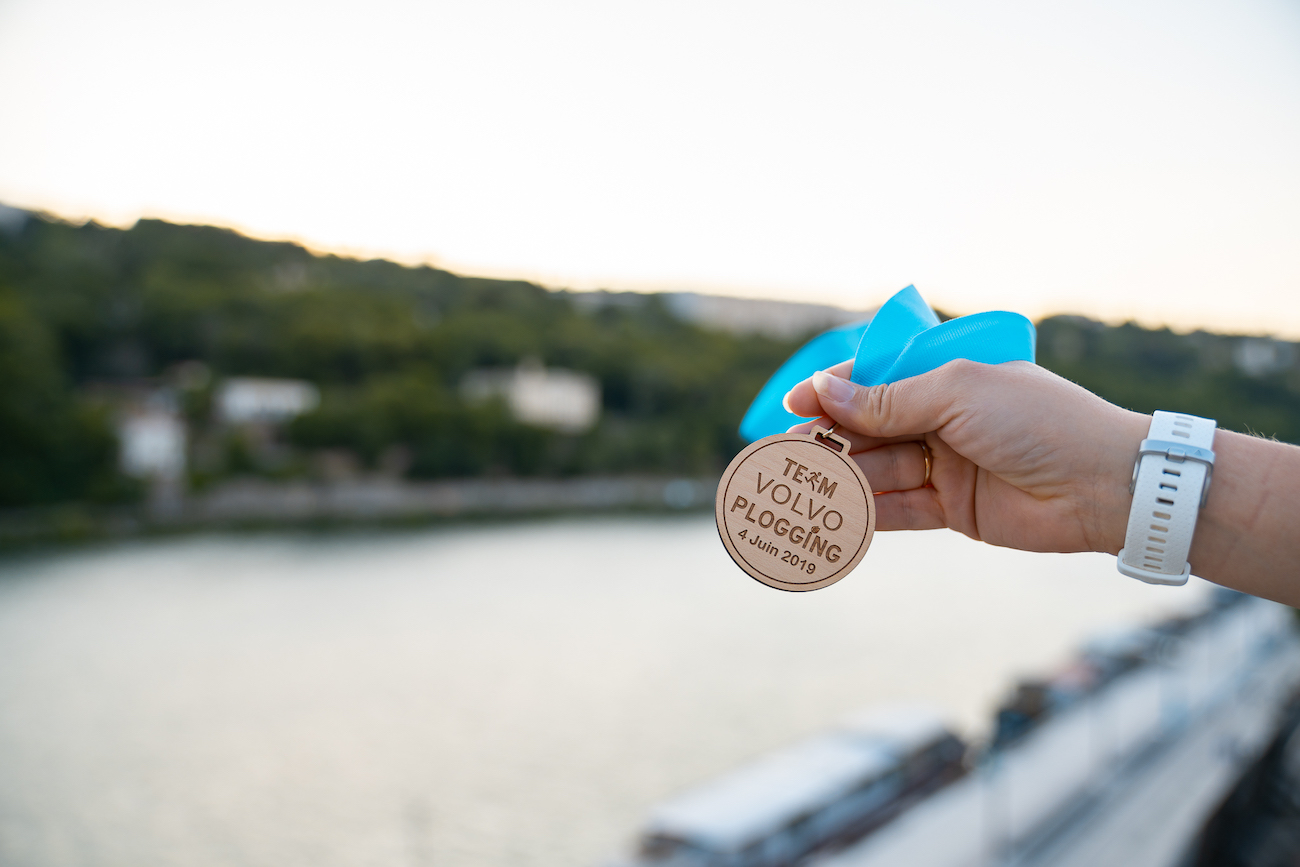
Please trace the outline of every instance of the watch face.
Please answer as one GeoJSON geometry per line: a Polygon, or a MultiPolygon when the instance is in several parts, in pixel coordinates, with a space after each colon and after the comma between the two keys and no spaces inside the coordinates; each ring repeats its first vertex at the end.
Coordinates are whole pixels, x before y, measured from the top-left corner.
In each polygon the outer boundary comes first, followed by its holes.
{"type": "Polygon", "coordinates": [[[848,442],[839,437],[812,434],[779,434],[752,443],[731,462],[720,483],[714,508],[719,534],[730,555],[745,572],[766,585],[788,591],[814,590],[833,584],[858,565],[870,544],[875,524],[874,502],[869,483],[856,463],[847,456],[848,442]]]}

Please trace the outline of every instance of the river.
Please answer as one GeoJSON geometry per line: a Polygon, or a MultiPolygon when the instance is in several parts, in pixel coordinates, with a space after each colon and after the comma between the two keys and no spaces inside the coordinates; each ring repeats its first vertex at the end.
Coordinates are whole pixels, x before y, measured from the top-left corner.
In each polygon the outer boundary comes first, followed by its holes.
{"type": "Polygon", "coordinates": [[[858,570],[831,588],[807,594],[783,594],[752,581],[728,560],[708,516],[614,517],[461,526],[415,531],[188,537],[8,558],[0,563],[0,863],[10,867],[218,867],[401,867],[595,867],[625,847],[648,809],[666,796],[876,702],[919,699],[940,707],[968,734],[987,726],[989,711],[1016,674],[1049,668],[1095,630],[1131,623],[1193,604],[1206,587],[1154,588],[1118,575],[1112,556],[1038,555],[990,548],[946,531],[878,535],[858,570]]]}

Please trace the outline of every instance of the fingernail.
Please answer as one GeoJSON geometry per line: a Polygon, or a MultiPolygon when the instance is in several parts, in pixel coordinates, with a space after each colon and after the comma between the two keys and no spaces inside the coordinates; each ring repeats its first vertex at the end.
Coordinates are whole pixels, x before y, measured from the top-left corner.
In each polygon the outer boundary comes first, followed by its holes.
{"type": "Polygon", "coordinates": [[[787,392],[782,399],[782,405],[786,412],[794,414],[789,402],[790,400],[790,392],[787,392]]]}
{"type": "Polygon", "coordinates": [[[846,403],[852,399],[854,392],[854,386],[846,380],[823,371],[818,371],[813,374],[813,386],[819,395],[835,403],[846,403]]]}

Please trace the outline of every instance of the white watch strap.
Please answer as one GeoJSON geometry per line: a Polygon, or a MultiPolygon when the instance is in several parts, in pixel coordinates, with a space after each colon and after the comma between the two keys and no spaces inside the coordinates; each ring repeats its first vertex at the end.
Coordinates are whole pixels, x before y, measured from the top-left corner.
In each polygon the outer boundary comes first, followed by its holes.
{"type": "Polygon", "coordinates": [[[1198,516],[1210,483],[1214,457],[1212,449],[1216,426],[1216,421],[1184,414],[1156,411],[1153,416],[1147,439],[1143,441],[1134,470],[1133,497],[1124,548],[1120,551],[1117,566],[1122,574],[1153,584],[1184,584],[1191,573],[1187,560],[1198,516]]]}

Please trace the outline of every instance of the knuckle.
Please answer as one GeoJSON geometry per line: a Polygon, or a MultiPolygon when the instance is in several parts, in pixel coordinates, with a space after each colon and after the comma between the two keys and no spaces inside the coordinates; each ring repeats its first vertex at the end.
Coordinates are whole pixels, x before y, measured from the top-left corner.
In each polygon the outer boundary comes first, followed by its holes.
{"type": "Polygon", "coordinates": [[[863,432],[879,436],[890,436],[899,423],[895,413],[902,409],[907,399],[907,391],[915,387],[908,381],[904,380],[893,383],[882,384],[861,389],[857,395],[857,407],[863,432]]]}
{"type": "Polygon", "coordinates": [[[964,358],[957,358],[944,365],[940,370],[944,371],[948,377],[955,380],[959,383],[970,383],[983,376],[989,366],[985,364],[964,358]]]}
{"type": "Polygon", "coordinates": [[[900,495],[899,500],[901,525],[905,528],[911,528],[915,526],[915,517],[913,505],[911,498],[905,495],[900,495]]]}
{"type": "Polygon", "coordinates": [[[890,388],[889,384],[882,384],[861,389],[856,396],[859,408],[866,417],[872,419],[878,419],[884,416],[887,411],[888,395],[890,388]]]}

